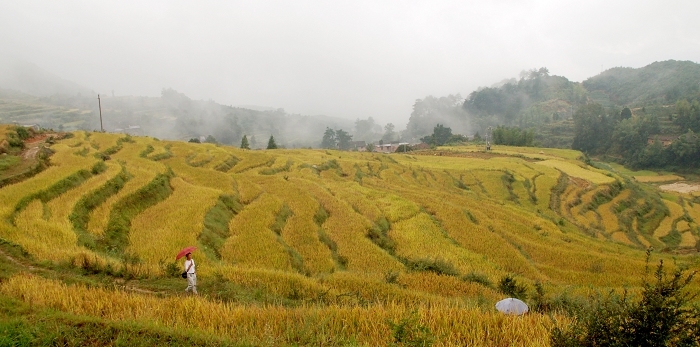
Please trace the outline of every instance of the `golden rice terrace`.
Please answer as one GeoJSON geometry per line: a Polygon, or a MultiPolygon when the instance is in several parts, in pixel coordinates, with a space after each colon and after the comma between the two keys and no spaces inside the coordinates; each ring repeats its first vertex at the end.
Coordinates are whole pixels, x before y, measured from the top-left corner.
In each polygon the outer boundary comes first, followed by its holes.
{"type": "Polygon", "coordinates": [[[534,293],[535,283],[549,295],[585,295],[592,291],[637,286],[645,265],[645,250],[652,246],[658,257],[674,259],[677,265],[694,266],[699,234],[700,205],[693,195],[659,195],[651,186],[643,185],[614,170],[591,167],[578,160],[578,151],[504,147],[486,153],[475,147],[450,147],[432,151],[390,154],[288,149],[253,151],[207,144],[194,144],[112,134],[77,132],[74,137],[54,143],[50,167],[20,182],[0,188],[0,237],[4,246],[18,248],[34,266],[15,264],[13,271],[0,282],[0,292],[5,297],[73,315],[95,317],[105,322],[146,321],[156,327],[196,329],[206,335],[252,345],[318,344],[327,345],[386,345],[392,343],[392,323],[412,316],[432,333],[435,345],[548,345],[548,330],[567,320],[537,313],[516,320],[494,311],[493,304],[504,296],[496,286],[502,278],[510,275],[534,293]],[[185,284],[175,277],[182,265],[173,258],[181,248],[194,244],[201,296],[182,299],[185,284]],[[37,266],[68,271],[92,280],[68,280],[37,270],[37,266]]]}

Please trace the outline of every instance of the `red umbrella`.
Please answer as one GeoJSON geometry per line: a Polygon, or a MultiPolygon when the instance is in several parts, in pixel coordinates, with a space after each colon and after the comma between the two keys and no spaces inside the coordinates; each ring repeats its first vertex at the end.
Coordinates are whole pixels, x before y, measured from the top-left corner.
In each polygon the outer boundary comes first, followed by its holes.
{"type": "Polygon", "coordinates": [[[177,254],[176,259],[177,261],[188,253],[190,253],[197,249],[197,247],[193,246],[189,246],[184,248],[177,254]]]}

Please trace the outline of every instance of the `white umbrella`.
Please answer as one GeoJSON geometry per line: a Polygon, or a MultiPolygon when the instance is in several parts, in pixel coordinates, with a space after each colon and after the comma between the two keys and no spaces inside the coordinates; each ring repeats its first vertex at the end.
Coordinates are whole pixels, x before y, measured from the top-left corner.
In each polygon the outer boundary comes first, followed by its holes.
{"type": "Polygon", "coordinates": [[[497,310],[503,313],[508,314],[521,315],[529,311],[527,304],[520,300],[515,298],[507,298],[498,302],[495,306],[497,310]]]}

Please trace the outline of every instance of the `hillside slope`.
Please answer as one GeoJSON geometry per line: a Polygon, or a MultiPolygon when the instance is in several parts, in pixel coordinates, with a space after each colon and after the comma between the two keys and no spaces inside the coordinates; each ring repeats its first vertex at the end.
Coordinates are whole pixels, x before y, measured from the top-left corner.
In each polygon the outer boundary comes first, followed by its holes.
{"type": "Polygon", "coordinates": [[[619,67],[610,69],[598,75],[585,80],[583,84],[590,93],[601,92],[605,94],[613,105],[639,107],[654,104],[674,104],[679,99],[693,99],[700,96],[700,64],[689,61],[681,61],[670,60],[659,62],[655,62],[644,67],[635,69],[619,67]]]}
{"type": "MultiPolygon", "coordinates": [[[[506,277],[514,278],[530,292],[537,282],[553,295],[586,294],[591,290],[634,286],[644,269],[645,248],[694,251],[698,233],[696,221],[684,215],[698,215],[700,205],[683,202],[673,205],[614,171],[594,168],[577,161],[580,153],[567,150],[499,147],[487,154],[474,147],[442,148],[438,151],[392,155],[315,150],[248,151],[209,144],[192,144],[113,134],[78,132],[75,137],[53,144],[52,166],[24,181],[0,189],[0,237],[6,250],[18,249],[35,267],[56,264],[41,271],[11,266],[0,286],[3,297],[76,315],[88,315],[108,322],[149,320],[158,327],[190,327],[257,345],[270,333],[280,345],[302,341],[317,343],[316,337],[294,335],[308,331],[298,324],[319,325],[333,341],[388,344],[392,328],[385,322],[407,317],[412,309],[418,309],[422,322],[445,344],[469,344],[484,338],[484,331],[463,320],[476,320],[490,326],[518,324],[513,341],[541,341],[534,345],[546,345],[546,334],[553,324],[546,315],[533,315],[521,322],[505,321],[489,311],[501,296],[496,285],[506,277]],[[176,298],[183,288],[173,278],[181,265],[172,261],[177,251],[190,244],[200,247],[195,254],[203,298],[184,301],[176,298]],[[81,274],[69,286],[50,273],[59,265],[81,274]],[[139,290],[130,294],[115,289],[109,279],[130,281],[139,290]],[[182,306],[200,318],[191,327],[182,306]]],[[[693,259],[676,255],[680,265],[693,259]]]]}

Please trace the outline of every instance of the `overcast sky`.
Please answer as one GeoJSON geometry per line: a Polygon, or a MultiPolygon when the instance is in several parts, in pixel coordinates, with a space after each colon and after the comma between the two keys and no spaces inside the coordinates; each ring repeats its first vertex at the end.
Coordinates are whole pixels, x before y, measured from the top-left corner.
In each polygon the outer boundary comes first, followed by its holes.
{"type": "Polygon", "coordinates": [[[352,119],[374,117],[379,123],[394,122],[402,130],[409,117],[415,99],[459,93],[464,97],[480,86],[487,86],[531,68],[548,67],[550,72],[579,82],[613,66],[640,67],[667,59],[700,61],[700,1],[482,1],[94,1],[23,1],[0,0],[0,53],[27,60],[59,76],[105,94],[158,96],[163,87],[171,87],[195,99],[211,99],[226,105],[254,105],[284,108],[288,113],[321,114],[352,119]]]}

